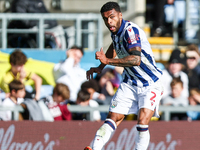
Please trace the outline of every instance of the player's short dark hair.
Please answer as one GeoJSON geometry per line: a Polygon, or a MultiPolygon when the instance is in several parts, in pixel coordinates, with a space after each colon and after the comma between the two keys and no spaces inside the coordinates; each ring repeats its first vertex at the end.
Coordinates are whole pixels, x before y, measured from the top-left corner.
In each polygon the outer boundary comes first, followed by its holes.
{"type": "Polygon", "coordinates": [[[101,8],[100,12],[103,13],[111,10],[114,9],[118,12],[122,12],[121,11],[119,4],[116,2],[111,2],[113,1],[109,2],[108,2],[104,4],[101,8]]]}
{"type": "Polygon", "coordinates": [[[24,65],[27,61],[27,57],[26,56],[21,50],[17,49],[13,51],[10,55],[9,60],[10,64],[17,65],[24,65]]]}
{"type": "Polygon", "coordinates": [[[17,91],[25,88],[24,84],[20,81],[15,79],[8,84],[10,92],[13,90],[15,90],[17,93],[17,91]]]}
{"type": "Polygon", "coordinates": [[[86,82],[82,83],[81,88],[81,90],[86,90],[86,92],[88,88],[91,88],[95,90],[96,91],[100,90],[99,89],[99,88],[98,84],[96,80],[92,79],[93,80],[85,81],[86,82]]]}
{"type": "Polygon", "coordinates": [[[90,93],[84,90],[80,90],[78,93],[77,99],[79,99],[79,101],[84,102],[89,100],[90,98],[90,93]]]}
{"type": "Polygon", "coordinates": [[[68,100],[70,97],[70,91],[67,85],[66,85],[62,83],[57,83],[53,90],[53,94],[56,94],[60,96],[65,100],[68,100]]]}
{"type": "Polygon", "coordinates": [[[71,49],[77,49],[81,51],[82,55],[84,55],[84,51],[82,47],[81,46],[77,46],[75,45],[70,48],[71,49]]]}

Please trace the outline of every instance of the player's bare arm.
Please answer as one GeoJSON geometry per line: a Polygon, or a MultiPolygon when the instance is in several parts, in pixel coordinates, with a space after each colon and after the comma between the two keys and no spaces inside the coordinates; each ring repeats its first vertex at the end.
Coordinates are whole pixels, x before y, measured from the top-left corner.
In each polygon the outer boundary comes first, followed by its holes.
{"type": "Polygon", "coordinates": [[[101,49],[100,53],[99,51],[96,58],[100,60],[101,62],[102,63],[107,65],[107,64],[115,66],[126,67],[136,66],[140,65],[141,59],[141,48],[139,47],[133,47],[135,48],[130,48],[128,51],[130,55],[123,58],[118,59],[108,58],[106,56],[101,49]]]}
{"type": "MultiPolygon", "coordinates": [[[[106,52],[105,56],[107,57],[105,58],[115,58],[117,54],[116,53],[114,49],[113,44],[111,43],[107,51],[106,52]]],[[[107,65],[105,63],[101,63],[99,66],[99,68],[103,70],[103,68],[107,65]]],[[[96,52],[96,59],[98,59],[98,53],[100,52],[96,52]]],[[[100,51],[103,51],[103,49],[102,47],[100,51]]]]}
{"type": "MultiPolygon", "coordinates": [[[[106,64],[101,63],[98,67],[94,67],[90,68],[91,69],[87,71],[86,74],[87,79],[93,79],[93,73],[99,73],[97,74],[101,73],[101,72],[106,65],[106,64]]],[[[104,53],[105,57],[110,58],[115,58],[116,57],[116,53],[114,49],[113,44],[111,43],[106,53],[105,55],[104,53]]],[[[98,59],[97,56],[98,52],[96,52],[96,59],[98,59]]],[[[103,51],[102,47],[101,50],[103,51]]]]}
{"type": "Polygon", "coordinates": [[[113,43],[111,43],[106,53],[106,57],[109,58],[115,58],[117,54],[116,53],[113,46],[113,43]]]}

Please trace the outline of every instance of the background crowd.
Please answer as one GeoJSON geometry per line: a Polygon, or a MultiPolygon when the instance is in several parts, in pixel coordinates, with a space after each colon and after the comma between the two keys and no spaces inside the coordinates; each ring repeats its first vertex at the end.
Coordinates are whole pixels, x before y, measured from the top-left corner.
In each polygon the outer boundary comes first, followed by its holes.
{"type": "MultiPolygon", "coordinates": [[[[88,120],[88,114],[83,112],[70,112],[67,106],[72,105],[78,105],[82,107],[88,106],[91,107],[97,107],[101,105],[109,105],[110,101],[121,81],[121,73],[123,72],[123,68],[107,67],[99,74],[95,75],[94,79],[88,81],[86,78],[86,71],[80,67],[80,61],[84,54],[84,52],[81,47],[74,46],[70,49],[66,50],[66,59],[63,61],[54,65],[52,72],[56,84],[55,87],[47,88],[49,94],[42,97],[39,95],[46,95],[40,92],[44,85],[42,85],[42,78],[35,73],[28,70],[24,67],[27,61],[27,57],[21,50],[17,49],[12,52],[9,57],[10,68],[3,76],[0,82],[1,94],[0,106],[11,107],[17,105],[21,105],[25,111],[19,115],[19,120],[45,120],[49,121],[64,120],[88,120]],[[29,85],[29,80],[34,80],[34,86],[29,85]],[[30,93],[30,87],[32,90],[30,93]]],[[[170,57],[163,70],[163,74],[162,79],[164,91],[160,105],[182,106],[197,105],[200,103],[200,68],[199,61],[200,55],[198,46],[194,44],[191,44],[186,47],[185,52],[178,49],[173,50],[170,57]]],[[[175,113],[171,114],[171,120],[200,120],[200,112],[189,111],[185,113],[175,113]]],[[[102,113],[97,110],[92,114],[95,121],[105,120],[106,113],[102,113]]],[[[0,118],[5,121],[12,120],[11,111],[0,111],[0,118]]]]}
{"type": "MultiPolygon", "coordinates": [[[[69,120],[88,120],[89,118],[87,113],[81,112],[71,112],[67,109],[69,105],[77,105],[81,107],[89,106],[90,107],[98,107],[101,105],[109,105],[113,95],[114,95],[121,81],[121,75],[123,71],[123,67],[106,67],[100,74],[96,74],[93,80],[88,81],[86,78],[86,71],[80,65],[80,61],[84,54],[82,47],[74,46],[66,50],[66,59],[63,61],[54,65],[52,72],[56,85],[54,87],[50,85],[43,85],[43,79],[37,74],[25,68],[27,60],[27,56],[19,49],[14,50],[9,56],[10,67],[0,80],[0,106],[5,107],[11,107],[17,105],[21,105],[25,111],[19,114],[19,120],[42,120],[46,121],[69,120]],[[35,85],[30,84],[30,79],[34,84],[35,85]]],[[[190,105],[194,106],[200,104],[200,67],[199,63],[200,55],[198,46],[194,44],[188,44],[184,50],[181,50],[177,48],[173,50],[167,63],[162,65],[164,66],[162,79],[164,91],[160,105],[181,106],[185,107],[190,105]]],[[[165,22],[164,7],[167,4],[172,5],[177,1],[171,0],[147,0],[147,4],[153,4],[155,8],[152,13],[147,14],[146,18],[153,19],[152,36],[172,36],[172,23],[165,22]],[[152,14],[152,16],[147,15],[152,14]]],[[[41,9],[30,9],[34,12],[27,11],[26,7],[32,8],[31,1],[14,0],[13,4],[9,11],[13,12],[28,13],[34,13],[40,10],[39,13],[46,13],[48,12],[43,3],[37,6],[41,9]],[[15,7],[19,5],[20,7],[15,7]]],[[[200,120],[200,113],[195,111],[188,111],[185,113],[175,113],[171,114],[171,120],[200,120]]],[[[28,28],[35,26],[37,22],[27,20],[22,22],[14,21],[9,24],[9,28],[18,27],[18,26],[28,28]]],[[[0,111],[0,119],[4,121],[13,120],[11,111],[0,111]]],[[[104,120],[107,114],[96,110],[92,114],[95,121],[104,120]]],[[[54,27],[58,24],[55,20],[50,20],[44,24],[50,25],[46,28],[54,27]]],[[[134,119],[134,117],[127,116],[126,120],[134,119]]],[[[55,47],[49,44],[48,47],[54,48],[55,47]]],[[[12,35],[8,35],[9,38],[12,35]]]]}

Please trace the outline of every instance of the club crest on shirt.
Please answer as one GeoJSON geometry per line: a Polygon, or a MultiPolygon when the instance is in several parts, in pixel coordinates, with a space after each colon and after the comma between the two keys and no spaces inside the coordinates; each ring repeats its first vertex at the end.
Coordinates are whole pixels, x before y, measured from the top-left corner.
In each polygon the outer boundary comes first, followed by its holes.
{"type": "Polygon", "coordinates": [[[117,106],[117,101],[113,101],[111,107],[114,108],[117,106]]]}

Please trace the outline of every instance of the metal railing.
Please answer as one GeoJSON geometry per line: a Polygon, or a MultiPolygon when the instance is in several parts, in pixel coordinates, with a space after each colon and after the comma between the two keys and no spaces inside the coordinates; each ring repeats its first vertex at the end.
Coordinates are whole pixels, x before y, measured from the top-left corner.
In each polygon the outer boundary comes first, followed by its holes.
{"type": "Polygon", "coordinates": [[[182,106],[159,106],[159,111],[163,113],[161,116],[161,120],[170,121],[170,115],[173,113],[186,113],[188,111],[195,111],[200,112],[200,106],[192,106],[190,105],[186,107],[182,106]]]}
{"type": "Polygon", "coordinates": [[[85,106],[86,107],[75,105],[69,105],[68,108],[70,112],[75,113],[88,113],[89,115],[89,119],[90,121],[94,121],[93,116],[93,112],[97,110],[101,112],[108,112],[109,110],[109,105],[101,105],[97,107],[93,107],[85,106]]]}
{"type": "Polygon", "coordinates": [[[1,23],[0,27],[1,41],[2,45],[1,49],[6,49],[7,47],[7,34],[10,33],[14,33],[12,34],[19,33],[34,33],[38,34],[38,39],[37,41],[39,46],[38,48],[42,50],[44,49],[44,33],[47,29],[44,29],[44,21],[47,20],[55,20],[74,21],[75,23],[75,44],[78,45],[82,45],[82,35],[83,33],[87,33],[88,43],[88,49],[100,49],[102,46],[103,40],[102,23],[102,19],[100,15],[100,14],[87,13],[83,14],[68,14],[60,13],[62,14],[50,13],[33,13],[35,14],[29,13],[0,13],[0,19],[1,23]],[[7,27],[10,20],[35,20],[39,21],[38,28],[30,29],[8,29],[7,27]],[[87,29],[83,29],[82,24],[83,26],[83,21],[88,21],[88,27],[87,29]],[[96,43],[97,47],[94,47],[96,43]],[[96,33],[97,37],[95,38],[96,33]]]}
{"type": "MultiPolygon", "coordinates": [[[[186,113],[188,111],[196,111],[200,112],[200,106],[189,106],[185,107],[181,106],[161,106],[163,105],[159,106],[159,112],[162,112],[161,119],[162,120],[166,121],[170,121],[170,115],[173,113],[186,113]]],[[[101,112],[108,112],[109,110],[109,106],[107,105],[102,105],[104,106],[100,105],[99,107],[90,107],[74,106],[70,105],[69,107],[68,105],[68,109],[73,113],[74,112],[80,112],[89,113],[90,115],[90,120],[93,121],[92,115],[93,113],[93,111],[98,110],[101,112]]]]}
{"type": "Polygon", "coordinates": [[[17,105],[13,107],[10,107],[0,106],[0,111],[12,111],[12,120],[13,120],[17,121],[19,118],[19,112],[24,112],[24,110],[22,106],[21,105],[17,105]]]}
{"type": "MultiPolygon", "coordinates": [[[[200,106],[189,106],[185,107],[181,106],[161,106],[163,105],[159,106],[159,112],[163,113],[162,114],[161,117],[161,120],[168,121],[170,121],[170,115],[173,113],[186,113],[188,111],[196,111],[200,112],[200,106]]],[[[105,112],[108,113],[109,109],[109,105],[101,105],[98,107],[94,107],[84,106],[86,107],[75,105],[68,105],[68,108],[70,112],[75,113],[88,113],[89,115],[89,120],[92,121],[93,121],[93,112],[97,110],[101,112],[105,112]]],[[[21,105],[17,105],[14,107],[6,107],[0,106],[0,111],[5,111],[9,110],[13,112],[13,120],[18,120],[19,115],[18,114],[19,112],[23,112],[24,111],[21,105]]]]}

